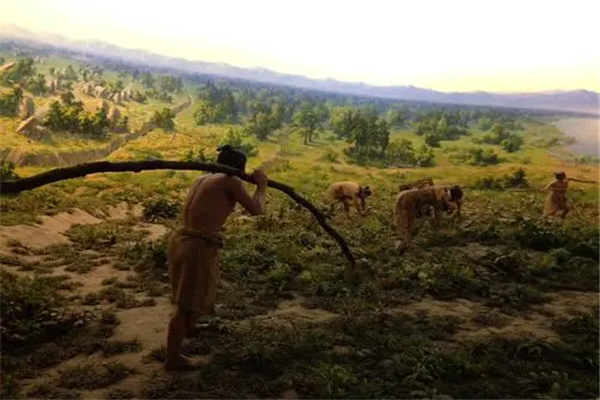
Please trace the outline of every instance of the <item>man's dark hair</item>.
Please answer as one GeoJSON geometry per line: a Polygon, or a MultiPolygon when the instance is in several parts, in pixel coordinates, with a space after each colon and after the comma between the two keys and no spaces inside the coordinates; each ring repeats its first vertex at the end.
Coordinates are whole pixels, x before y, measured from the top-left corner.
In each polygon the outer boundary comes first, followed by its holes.
{"type": "Polygon", "coordinates": [[[360,187],[359,197],[364,198],[366,198],[372,195],[372,193],[369,187],[370,186],[360,187]]]}
{"type": "Polygon", "coordinates": [[[560,171],[555,173],[555,178],[558,180],[567,178],[566,177],[566,173],[562,171],[560,171]]]}
{"type": "Polygon", "coordinates": [[[216,162],[242,171],[245,171],[245,168],[247,159],[244,153],[240,151],[235,149],[229,145],[225,145],[216,149],[219,153],[216,162]]]}
{"type": "Polygon", "coordinates": [[[463,191],[461,187],[456,185],[451,187],[450,188],[450,196],[452,201],[454,201],[461,200],[463,196],[463,191]]]}

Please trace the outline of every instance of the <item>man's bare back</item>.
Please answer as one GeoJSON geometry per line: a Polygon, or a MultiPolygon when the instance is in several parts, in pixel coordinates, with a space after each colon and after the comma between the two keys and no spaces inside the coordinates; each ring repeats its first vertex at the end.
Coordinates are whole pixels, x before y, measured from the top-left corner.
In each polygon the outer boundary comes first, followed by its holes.
{"type": "MultiPolygon", "coordinates": [[[[182,221],[184,227],[209,232],[220,232],[229,215],[233,212],[236,202],[241,204],[252,216],[262,213],[264,209],[264,190],[257,190],[253,199],[244,188],[242,180],[236,177],[220,173],[215,173],[202,176],[191,187],[183,210],[182,221]]],[[[259,185],[266,184],[266,178],[262,172],[256,170],[253,175],[259,185]]]]}

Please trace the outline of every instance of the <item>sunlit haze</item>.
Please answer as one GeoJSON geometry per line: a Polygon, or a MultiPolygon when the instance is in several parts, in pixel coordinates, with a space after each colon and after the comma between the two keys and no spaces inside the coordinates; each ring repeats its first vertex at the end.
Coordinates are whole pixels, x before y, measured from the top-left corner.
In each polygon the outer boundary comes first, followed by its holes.
{"type": "Polygon", "coordinates": [[[562,89],[599,90],[598,16],[600,12],[600,1],[351,1],[179,1],[144,1],[118,0],[83,1],[1,0],[1,20],[37,32],[57,33],[72,39],[97,39],[124,47],[145,49],[162,55],[230,64],[242,67],[262,67],[285,73],[381,85],[411,85],[445,91],[470,91],[523,92],[562,89]]]}

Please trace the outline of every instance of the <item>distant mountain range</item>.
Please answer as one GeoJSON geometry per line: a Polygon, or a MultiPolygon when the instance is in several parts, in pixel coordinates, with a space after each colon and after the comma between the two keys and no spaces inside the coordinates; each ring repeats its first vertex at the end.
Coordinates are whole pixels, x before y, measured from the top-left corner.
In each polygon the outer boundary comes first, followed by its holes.
{"type": "Polygon", "coordinates": [[[599,93],[586,90],[550,91],[531,93],[495,93],[479,91],[473,92],[444,92],[409,86],[376,86],[363,83],[345,82],[332,79],[314,79],[296,75],[284,74],[262,68],[241,68],[227,64],[188,60],[163,56],[139,49],[127,49],[101,41],[83,41],[71,40],[60,35],[36,33],[12,24],[4,24],[1,28],[0,39],[17,39],[45,44],[68,49],[72,51],[95,55],[122,61],[160,68],[171,68],[190,73],[206,74],[316,90],[392,99],[473,105],[480,105],[566,111],[599,115],[599,93]]]}

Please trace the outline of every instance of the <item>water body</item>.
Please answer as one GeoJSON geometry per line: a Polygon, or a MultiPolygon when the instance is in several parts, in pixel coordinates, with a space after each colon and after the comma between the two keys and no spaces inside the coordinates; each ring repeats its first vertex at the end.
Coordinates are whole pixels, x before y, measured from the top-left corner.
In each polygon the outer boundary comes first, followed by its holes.
{"type": "Polygon", "coordinates": [[[577,154],[582,154],[599,155],[600,118],[564,118],[554,124],[566,135],[574,137],[576,141],[575,145],[568,146],[570,150],[577,154]]]}

